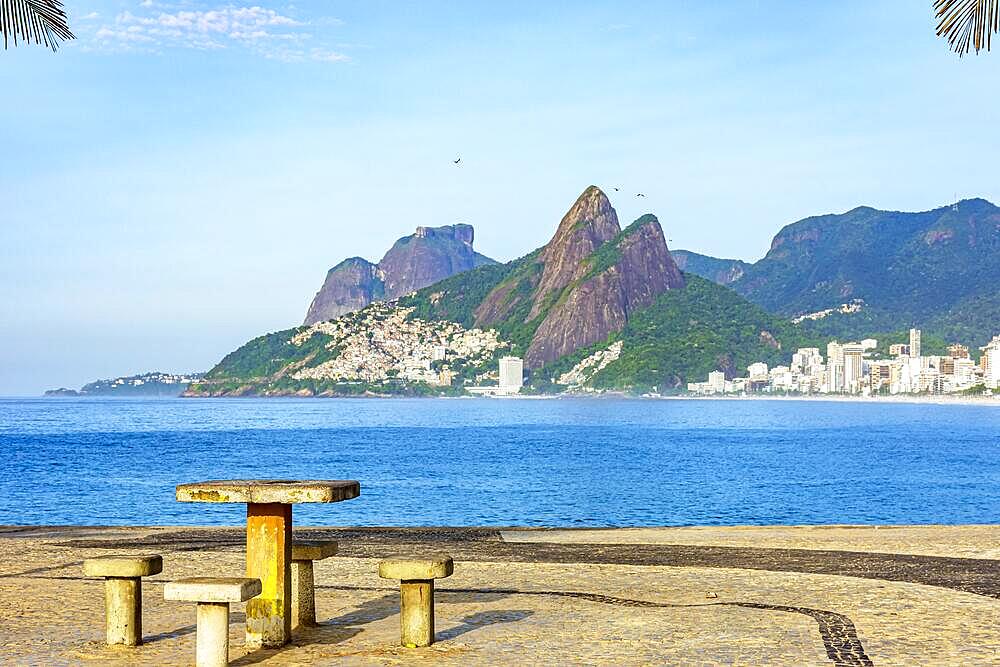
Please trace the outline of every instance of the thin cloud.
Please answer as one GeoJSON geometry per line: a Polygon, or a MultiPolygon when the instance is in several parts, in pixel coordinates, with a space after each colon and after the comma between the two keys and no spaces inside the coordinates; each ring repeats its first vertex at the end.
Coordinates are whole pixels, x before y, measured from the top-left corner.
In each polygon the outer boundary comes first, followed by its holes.
{"type": "MultiPolygon", "coordinates": [[[[209,10],[170,9],[118,13],[113,23],[103,25],[93,33],[92,47],[108,52],[123,51],[163,52],[172,49],[220,50],[234,48],[247,49],[265,57],[289,62],[312,61],[337,63],[350,61],[348,56],[328,48],[313,34],[307,31],[308,22],[277,11],[259,6],[229,6],[209,10]]],[[[320,18],[315,25],[341,25],[340,20],[332,18],[320,18]]],[[[141,8],[153,8],[152,0],[142,0],[141,8]]]]}

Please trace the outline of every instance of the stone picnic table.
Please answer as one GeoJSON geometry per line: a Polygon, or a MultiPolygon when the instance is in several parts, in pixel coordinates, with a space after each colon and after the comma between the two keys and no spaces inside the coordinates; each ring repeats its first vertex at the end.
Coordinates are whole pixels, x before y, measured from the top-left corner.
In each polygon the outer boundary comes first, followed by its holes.
{"type": "Polygon", "coordinates": [[[176,500],[182,502],[243,503],[247,506],[247,543],[246,576],[261,580],[262,593],[246,603],[246,644],[252,648],[283,646],[291,640],[291,581],[292,503],[331,503],[357,498],[360,494],[360,482],[352,480],[262,480],[223,480],[181,484],[176,487],[176,500]]]}

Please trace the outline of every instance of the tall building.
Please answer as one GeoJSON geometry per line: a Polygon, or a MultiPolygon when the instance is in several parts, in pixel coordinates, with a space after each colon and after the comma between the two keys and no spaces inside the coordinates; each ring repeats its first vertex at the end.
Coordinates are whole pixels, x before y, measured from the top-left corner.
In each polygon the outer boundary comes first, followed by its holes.
{"type": "Polygon", "coordinates": [[[725,373],[720,371],[711,371],[708,376],[708,385],[714,393],[724,393],[726,384],[725,377],[725,373]]]}
{"type": "Polygon", "coordinates": [[[909,331],[909,356],[914,357],[921,357],[921,331],[912,327],[909,331]]]}
{"type": "Polygon", "coordinates": [[[843,390],[853,393],[858,393],[861,387],[863,376],[863,363],[864,348],[861,344],[853,343],[849,343],[844,345],[842,349],[843,359],[843,390]]]}
{"type": "Polygon", "coordinates": [[[520,357],[506,356],[500,359],[499,364],[499,392],[502,394],[515,394],[519,392],[523,385],[523,361],[520,357]]]}
{"type": "Polygon", "coordinates": [[[994,389],[1000,388],[1000,336],[995,336],[988,344],[981,349],[983,353],[983,360],[982,364],[984,372],[984,381],[987,387],[994,389]]]}
{"type": "Polygon", "coordinates": [[[842,392],[846,389],[844,373],[844,346],[835,341],[828,343],[827,350],[828,365],[827,366],[828,378],[827,387],[829,392],[842,392]]]}

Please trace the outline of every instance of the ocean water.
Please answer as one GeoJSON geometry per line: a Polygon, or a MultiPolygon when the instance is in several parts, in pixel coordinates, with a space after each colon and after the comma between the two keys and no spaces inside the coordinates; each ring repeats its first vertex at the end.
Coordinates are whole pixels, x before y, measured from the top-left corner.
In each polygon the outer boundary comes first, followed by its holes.
{"type": "Polygon", "coordinates": [[[0,399],[0,524],[153,525],[242,524],[245,506],[177,503],[173,488],[178,483],[227,478],[358,479],[362,487],[361,498],[332,505],[298,505],[293,512],[298,525],[493,525],[628,526],[736,524],[921,523],[1000,523],[1000,407],[981,406],[808,401],[564,399],[548,400],[306,399],[0,399]]]}

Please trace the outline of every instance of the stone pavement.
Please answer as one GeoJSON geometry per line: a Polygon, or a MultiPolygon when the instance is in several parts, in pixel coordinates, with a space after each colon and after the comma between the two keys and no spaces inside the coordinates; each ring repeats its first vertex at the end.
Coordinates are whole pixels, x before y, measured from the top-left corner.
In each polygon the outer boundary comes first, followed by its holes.
{"type": "MultiPolygon", "coordinates": [[[[720,665],[1000,665],[1000,526],[918,527],[736,527],[603,530],[389,529],[296,529],[297,536],[340,539],[340,554],[316,563],[318,627],[297,631],[293,644],[280,650],[246,652],[243,637],[243,605],[233,605],[231,636],[233,664],[460,665],[720,665]],[[376,575],[377,559],[416,546],[446,551],[456,557],[455,575],[440,582],[436,594],[438,643],[422,650],[398,648],[398,589],[376,575]]],[[[187,576],[240,576],[244,566],[244,533],[236,528],[112,528],[0,527],[0,665],[190,665],[194,654],[194,606],[162,600],[164,582],[187,576]],[[144,645],[133,650],[103,646],[103,583],[82,577],[81,564],[85,557],[122,552],[163,554],[163,572],[144,583],[144,645]]]]}

